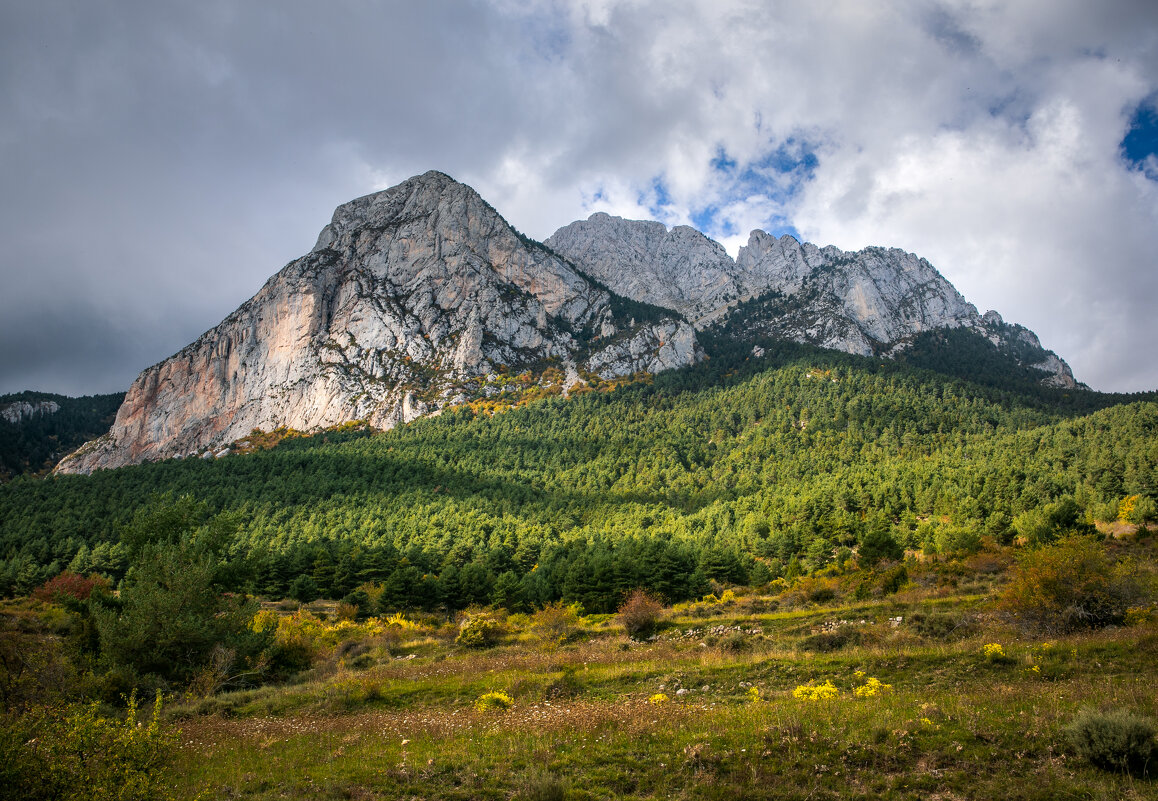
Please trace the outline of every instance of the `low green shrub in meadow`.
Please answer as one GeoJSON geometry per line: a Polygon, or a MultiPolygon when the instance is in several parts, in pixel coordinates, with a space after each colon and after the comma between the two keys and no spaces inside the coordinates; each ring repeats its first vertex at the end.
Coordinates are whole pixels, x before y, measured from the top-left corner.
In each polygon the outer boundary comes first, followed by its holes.
{"type": "Polygon", "coordinates": [[[1068,741],[1081,756],[1100,768],[1145,776],[1158,774],[1154,763],[1158,757],[1158,744],[1155,740],[1156,728],[1154,721],[1122,709],[1107,710],[1083,709],[1064,730],[1068,741]]]}
{"type": "Polygon", "coordinates": [[[503,633],[503,625],[494,612],[481,611],[466,615],[460,624],[455,643],[471,648],[485,648],[497,644],[503,633]]]}

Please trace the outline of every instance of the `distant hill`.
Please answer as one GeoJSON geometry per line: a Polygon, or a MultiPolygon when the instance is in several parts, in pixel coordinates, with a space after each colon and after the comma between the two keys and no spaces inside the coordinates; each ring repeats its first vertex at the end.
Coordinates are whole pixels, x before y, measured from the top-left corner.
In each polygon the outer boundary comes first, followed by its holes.
{"type": "Polygon", "coordinates": [[[109,430],[125,394],[121,393],[74,398],[55,394],[26,391],[0,396],[0,483],[23,473],[43,473],[50,469],[60,458],[88,440],[101,436],[109,430]]]}

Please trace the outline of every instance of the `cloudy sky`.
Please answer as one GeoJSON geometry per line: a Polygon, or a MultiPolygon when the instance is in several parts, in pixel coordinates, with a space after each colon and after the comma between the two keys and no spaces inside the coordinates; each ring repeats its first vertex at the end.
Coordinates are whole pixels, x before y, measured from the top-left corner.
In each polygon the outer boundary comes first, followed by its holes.
{"type": "Polygon", "coordinates": [[[285,263],[307,252],[337,204],[433,168],[472,185],[519,229],[539,239],[595,210],[697,226],[735,252],[755,227],[845,249],[891,245],[926,256],[972,303],[1032,328],[1095,389],[1129,391],[1158,387],[1158,3],[1080,0],[862,2],[705,0],[470,1],[270,0],[0,0],[0,393],[31,388],[77,395],[125,389],[141,369],[172,354],[234,309],[285,263]]]}

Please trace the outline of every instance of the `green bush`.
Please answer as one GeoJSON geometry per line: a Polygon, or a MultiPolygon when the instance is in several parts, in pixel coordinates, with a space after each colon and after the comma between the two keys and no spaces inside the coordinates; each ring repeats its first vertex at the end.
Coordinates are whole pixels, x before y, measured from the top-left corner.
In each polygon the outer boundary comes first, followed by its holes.
{"type": "Polygon", "coordinates": [[[494,614],[486,612],[479,612],[465,616],[460,624],[459,631],[455,641],[457,644],[473,648],[485,648],[495,645],[503,634],[503,626],[494,614]]]}
{"type": "Polygon", "coordinates": [[[130,697],[124,719],[109,718],[99,714],[97,704],[38,708],[21,717],[0,719],[0,787],[4,787],[3,796],[10,801],[47,801],[51,799],[87,800],[154,801],[171,797],[161,774],[169,760],[176,741],[176,733],[167,731],[159,723],[161,703],[159,694],[148,721],[141,721],[134,695],[130,697]]]}
{"type": "Polygon", "coordinates": [[[525,777],[521,783],[515,798],[519,801],[562,801],[566,796],[567,785],[559,778],[551,774],[536,772],[525,777]]]}
{"type": "Polygon", "coordinates": [[[959,639],[972,633],[975,627],[970,619],[964,615],[952,613],[916,611],[909,614],[905,621],[906,625],[913,629],[918,635],[926,639],[946,641],[959,639]]]}
{"type": "Polygon", "coordinates": [[[531,616],[531,630],[544,642],[556,644],[566,642],[576,636],[579,630],[579,610],[576,604],[566,605],[561,600],[546,605],[531,616]]]}
{"type": "Polygon", "coordinates": [[[849,646],[860,644],[862,638],[860,633],[854,626],[842,626],[832,631],[821,632],[805,638],[801,641],[800,646],[802,650],[826,653],[836,651],[849,646]]]}
{"type": "Polygon", "coordinates": [[[1151,764],[1158,750],[1155,741],[1156,728],[1152,720],[1121,709],[1106,711],[1088,709],[1081,711],[1064,731],[1069,742],[1081,756],[1102,769],[1133,773],[1142,776],[1152,773],[1151,764]]]}

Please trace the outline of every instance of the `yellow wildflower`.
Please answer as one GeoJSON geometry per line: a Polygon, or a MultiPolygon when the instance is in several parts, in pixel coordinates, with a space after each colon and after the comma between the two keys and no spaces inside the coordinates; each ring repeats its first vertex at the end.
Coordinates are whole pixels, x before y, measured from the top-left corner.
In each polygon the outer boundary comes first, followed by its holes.
{"type": "Polygon", "coordinates": [[[818,685],[801,685],[796,687],[793,692],[793,696],[798,699],[813,701],[830,699],[839,697],[839,691],[829,679],[824,684],[818,685]]]}

